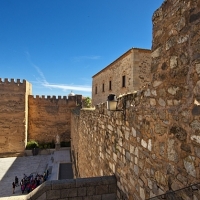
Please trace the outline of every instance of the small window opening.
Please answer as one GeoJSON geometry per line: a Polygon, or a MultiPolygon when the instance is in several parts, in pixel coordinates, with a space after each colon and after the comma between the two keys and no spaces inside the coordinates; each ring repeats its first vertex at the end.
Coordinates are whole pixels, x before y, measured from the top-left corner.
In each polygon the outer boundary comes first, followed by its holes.
{"type": "Polygon", "coordinates": [[[97,94],[97,85],[95,88],[95,94],[97,94]]]}
{"type": "Polygon", "coordinates": [[[126,87],[126,79],[125,75],[123,76],[122,77],[122,87],[126,87]]]}
{"type": "Polygon", "coordinates": [[[102,92],[104,92],[104,82],[102,85],[102,92]]]}
{"type": "Polygon", "coordinates": [[[109,81],[109,90],[112,90],[112,83],[113,82],[109,81]]]}

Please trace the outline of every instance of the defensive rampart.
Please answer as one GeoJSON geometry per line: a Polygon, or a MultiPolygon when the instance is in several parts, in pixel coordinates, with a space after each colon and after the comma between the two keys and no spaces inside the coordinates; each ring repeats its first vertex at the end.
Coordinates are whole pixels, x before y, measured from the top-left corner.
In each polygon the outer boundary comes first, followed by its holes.
{"type": "Polygon", "coordinates": [[[36,97],[32,96],[32,85],[25,80],[21,81],[20,79],[15,80],[13,79],[0,79],[0,147],[0,156],[6,156],[21,155],[24,151],[27,141],[32,139],[41,142],[50,142],[55,141],[56,135],[60,136],[60,141],[69,141],[70,139],[71,109],[81,105],[82,99],[82,95],[68,96],[69,97],[43,96],[39,97],[38,94],[36,97]]]}
{"type": "Polygon", "coordinates": [[[28,140],[34,139],[39,142],[51,142],[53,139],[55,142],[56,135],[60,135],[60,141],[70,141],[71,118],[71,109],[72,109],[81,104],[82,95],[68,96],[69,97],[63,96],[64,97],[58,96],[58,98],[55,96],[41,96],[41,97],[37,95],[36,97],[29,95],[29,115],[28,120],[29,118],[28,125],[28,140]]]}
{"type": "Polygon", "coordinates": [[[2,80],[0,77],[0,134],[0,153],[15,153],[23,151],[27,141],[28,113],[28,96],[32,91],[32,87],[30,83],[25,80],[21,81],[18,78],[16,81],[13,79],[6,79],[2,80]]]}
{"type": "MultiPolygon", "coordinates": [[[[200,28],[200,1],[186,0],[188,1],[176,0],[166,0],[160,8],[153,14],[153,32],[152,59],[151,70],[152,80],[150,86],[134,93],[125,95],[119,99],[119,110],[126,101],[126,112],[119,111],[115,112],[107,111],[105,103],[96,106],[94,111],[83,110],[74,113],[72,121],[72,151],[75,158],[77,176],[84,177],[99,176],[115,174],[117,179],[118,193],[118,199],[147,199],[164,193],[169,190],[176,190],[187,186],[194,183],[199,182],[200,174],[200,138],[199,134],[200,128],[200,83],[199,79],[200,73],[200,36],[199,32],[200,28]]],[[[189,192],[181,194],[183,199],[199,199],[195,193],[191,196],[189,192]]]]}

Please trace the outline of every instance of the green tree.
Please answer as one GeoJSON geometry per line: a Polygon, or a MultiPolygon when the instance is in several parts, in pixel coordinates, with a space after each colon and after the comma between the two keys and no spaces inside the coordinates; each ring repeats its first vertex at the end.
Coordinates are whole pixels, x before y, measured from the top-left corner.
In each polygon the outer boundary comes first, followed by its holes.
{"type": "Polygon", "coordinates": [[[90,97],[86,97],[83,102],[83,107],[90,108],[91,108],[92,102],[92,101],[90,97]]]}

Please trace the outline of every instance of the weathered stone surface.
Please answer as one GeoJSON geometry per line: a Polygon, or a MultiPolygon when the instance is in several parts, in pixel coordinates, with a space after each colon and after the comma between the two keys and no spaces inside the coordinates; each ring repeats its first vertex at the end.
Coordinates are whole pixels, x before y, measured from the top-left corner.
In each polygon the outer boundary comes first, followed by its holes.
{"type": "Polygon", "coordinates": [[[144,96],[148,97],[151,96],[151,92],[150,89],[147,89],[144,94],[144,96]]]}
{"type": "Polygon", "coordinates": [[[140,195],[141,199],[145,199],[145,193],[144,189],[140,187],[140,195]]]}
{"type": "Polygon", "coordinates": [[[198,158],[199,157],[200,159],[200,147],[194,147],[195,151],[195,152],[198,158]]]}
{"type": "Polygon", "coordinates": [[[172,139],[168,139],[168,149],[167,147],[168,158],[169,160],[174,162],[178,162],[178,155],[176,151],[175,150],[175,141],[172,139]]]}
{"type": "Polygon", "coordinates": [[[151,57],[154,58],[159,57],[161,54],[161,48],[159,48],[155,50],[151,53],[151,57]]]}
{"type": "Polygon", "coordinates": [[[167,183],[166,175],[165,175],[159,171],[156,171],[155,174],[155,178],[157,182],[161,185],[165,186],[167,183]]]}
{"type": "Polygon", "coordinates": [[[157,87],[162,84],[162,81],[154,81],[153,86],[153,87],[157,87]]]}
{"type": "Polygon", "coordinates": [[[132,133],[133,137],[136,137],[136,131],[132,126],[132,133]]]}
{"type": "Polygon", "coordinates": [[[139,174],[139,167],[136,165],[134,165],[134,169],[133,169],[135,174],[138,176],[139,174]]]}
{"type": "Polygon", "coordinates": [[[196,71],[199,76],[200,74],[200,63],[197,63],[196,66],[196,71]]]}
{"type": "Polygon", "coordinates": [[[168,92],[173,95],[175,95],[177,91],[178,89],[179,91],[179,87],[170,87],[169,89],[168,87],[168,92]]]}
{"type": "Polygon", "coordinates": [[[168,50],[172,47],[175,46],[176,42],[176,37],[173,36],[167,40],[166,43],[165,49],[168,50]]]}
{"type": "Polygon", "coordinates": [[[195,116],[196,116],[200,115],[200,106],[199,105],[195,105],[192,110],[192,114],[195,116]]]}
{"type": "Polygon", "coordinates": [[[173,105],[173,101],[171,100],[167,100],[167,105],[172,106],[173,105]]]}
{"type": "Polygon", "coordinates": [[[191,148],[189,144],[183,143],[181,145],[181,149],[189,153],[191,153],[191,148]]]}
{"type": "Polygon", "coordinates": [[[200,144],[200,135],[196,135],[194,133],[191,137],[191,140],[199,144],[200,144]]]}
{"type": "Polygon", "coordinates": [[[187,136],[187,132],[182,128],[181,127],[173,126],[172,128],[171,126],[170,133],[171,133],[175,135],[175,137],[181,141],[182,141],[186,140],[187,136]]]}
{"type": "Polygon", "coordinates": [[[165,107],[166,105],[166,103],[164,99],[160,98],[159,98],[158,102],[160,106],[165,107]]]}
{"type": "Polygon", "coordinates": [[[179,58],[176,56],[172,56],[170,59],[170,68],[172,69],[176,67],[177,67],[178,63],[177,59],[179,58]]]}
{"type": "Polygon", "coordinates": [[[148,150],[151,151],[152,149],[152,140],[150,138],[148,141],[148,150]]]}
{"type": "Polygon", "coordinates": [[[162,135],[166,133],[167,133],[167,127],[163,126],[162,125],[158,123],[158,124],[155,125],[155,133],[160,134],[158,135],[162,135]]]}
{"type": "Polygon", "coordinates": [[[150,105],[152,106],[156,106],[156,100],[152,98],[150,98],[150,105]]]}
{"type": "Polygon", "coordinates": [[[165,152],[165,143],[159,143],[159,152],[161,156],[164,156],[165,152]]]}
{"type": "Polygon", "coordinates": [[[151,90],[152,95],[157,96],[157,94],[156,90],[151,90]]]}
{"type": "MultiPolygon", "coordinates": [[[[153,19],[154,28],[152,49],[151,82],[146,89],[140,90],[133,94],[125,95],[124,99],[129,102],[126,112],[126,122],[123,122],[117,115],[113,115],[112,120],[106,113],[98,120],[106,124],[104,129],[97,125],[96,133],[92,128],[92,123],[87,119],[92,119],[95,114],[88,117],[80,115],[79,126],[80,130],[71,135],[77,135],[81,138],[77,145],[77,149],[79,165],[79,171],[82,176],[93,176],[97,174],[110,174],[115,173],[117,177],[119,191],[118,194],[119,199],[138,199],[147,198],[161,194],[167,191],[171,185],[171,189],[179,189],[198,181],[200,172],[199,167],[200,144],[196,142],[199,134],[199,97],[199,83],[200,69],[199,65],[200,61],[199,43],[200,37],[198,33],[200,19],[195,20],[189,24],[189,20],[192,15],[200,12],[200,2],[191,0],[185,1],[178,1],[166,0],[153,19]],[[118,138],[119,133],[115,139],[109,138],[105,138],[106,128],[109,123],[113,128],[111,135],[115,133],[118,127],[122,132],[121,136],[122,140],[118,138]],[[81,125],[82,121],[86,121],[87,127],[91,127],[82,137],[85,128],[81,125]],[[115,142],[122,144],[119,151],[112,147],[115,142]],[[104,156],[96,158],[99,153],[99,149],[95,146],[102,146],[101,152],[104,156]],[[145,198],[140,191],[140,187],[144,189],[145,198]],[[127,127],[130,131],[130,134],[126,133],[127,127]],[[92,144],[97,140],[99,144],[92,144]],[[196,171],[196,177],[194,172],[194,168],[196,171]],[[144,180],[140,177],[144,175],[144,180]],[[114,151],[115,155],[111,152],[114,151]]],[[[105,108],[104,104],[101,109],[105,108]]]]}
{"type": "Polygon", "coordinates": [[[194,120],[190,125],[193,130],[195,131],[198,130],[196,131],[200,130],[200,122],[198,120],[194,120]]]}
{"type": "Polygon", "coordinates": [[[180,174],[178,174],[177,177],[178,180],[185,185],[187,185],[187,181],[188,181],[187,177],[183,176],[180,174]]]}
{"type": "Polygon", "coordinates": [[[188,174],[194,177],[196,177],[196,172],[195,168],[194,163],[195,158],[193,156],[189,156],[187,157],[182,161],[184,161],[184,165],[186,169],[188,174]]]}
{"type": "Polygon", "coordinates": [[[141,141],[141,145],[145,148],[147,148],[147,142],[146,141],[142,139],[141,141]]]}
{"type": "Polygon", "coordinates": [[[180,44],[184,43],[184,42],[188,41],[189,37],[189,35],[184,35],[186,36],[182,36],[178,38],[177,43],[180,44]]]}
{"type": "Polygon", "coordinates": [[[185,17],[182,17],[177,24],[177,30],[180,31],[183,29],[183,26],[184,28],[186,23],[185,20],[186,22],[185,17]]]}
{"type": "Polygon", "coordinates": [[[192,14],[189,19],[190,24],[191,23],[199,19],[200,17],[200,12],[199,12],[195,14],[192,14]]]}

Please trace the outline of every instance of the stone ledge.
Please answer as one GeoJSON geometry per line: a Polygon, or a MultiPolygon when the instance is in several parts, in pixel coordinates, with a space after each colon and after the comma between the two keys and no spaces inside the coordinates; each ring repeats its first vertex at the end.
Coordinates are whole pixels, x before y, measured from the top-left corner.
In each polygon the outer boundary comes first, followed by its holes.
{"type": "Polygon", "coordinates": [[[116,187],[117,189],[116,183],[117,185],[115,176],[107,176],[103,177],[98,177],[71,179],[62,180],[48,181],[45,182],[30,193],[26,196],[26,200],[47,200],[54,199],[67,198],[71,198],[82,199],[83,196],[86,199],[109,199],[114,200],[116,197],[116,187]]]}

